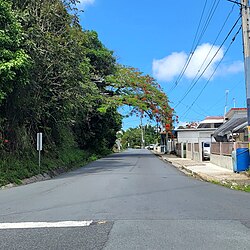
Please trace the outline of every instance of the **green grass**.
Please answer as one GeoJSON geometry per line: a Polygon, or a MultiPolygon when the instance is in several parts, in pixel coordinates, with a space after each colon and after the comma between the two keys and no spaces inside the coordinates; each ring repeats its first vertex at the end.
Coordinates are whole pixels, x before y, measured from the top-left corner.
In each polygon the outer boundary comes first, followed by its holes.
{"type": "Polygon", "coordinates": [[[238,185],[232,185],[229,183],[225,184],[218,181],[209,181],[214,184],[219,185],[235,190],[247,192],[250,192],[250,185],[236,184],[238,185]]]}
{"type": "Polygon", "coordinates": [[[41,169],[39,169],[38,162],[38,152],[33,152],[30,156],[26,156],[6,155],[1,157],[0,162],[0,186],[2,186],[10,183],[21,184],[21,180],[27,178],[31,177],[40,173],[47,173],[52,170],[63,169],[65,172],[74,169],[81,167],[91,162],[96,160],[105,154],[99,155],[81,150],[77,148],[64,148],[66,149],[61,149],[55,154],[46,154],[42,153],[41,160],[41,169]]]}

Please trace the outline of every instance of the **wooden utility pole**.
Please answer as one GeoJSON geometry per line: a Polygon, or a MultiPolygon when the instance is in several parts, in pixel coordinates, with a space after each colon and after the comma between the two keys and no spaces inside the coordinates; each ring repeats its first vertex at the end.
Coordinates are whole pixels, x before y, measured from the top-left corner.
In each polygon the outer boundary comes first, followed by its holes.
{"type": "Polygon", "coordinates": [[[242,25],[243,42],[244,52],[244,59],[245,75],[246,91],[247,107],[247,111],[248,129],[248,145],[250,150],[250,51],[249,22],[249,17],[250,19],[249,12],[249,1],[247,0],[241,0],[241,5],[242,25]]]}

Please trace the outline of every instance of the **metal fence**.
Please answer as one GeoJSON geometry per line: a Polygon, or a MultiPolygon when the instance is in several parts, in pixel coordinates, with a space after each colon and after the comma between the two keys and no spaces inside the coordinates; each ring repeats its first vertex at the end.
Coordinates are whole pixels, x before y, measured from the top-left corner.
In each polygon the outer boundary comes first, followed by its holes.
{"type": "Polygon", "coordinates": [[[237,148],[248,148],[248,144],[250,143],[247,142],[237,142],[236,146],[237,144],[237,148]]]}
{"type": "Polygon", "coordinates": [[[238,148],[248,148],[248,142],[216,142],[212,142],[211,144],[211,148],[210,150],[212,154],[222,155],[231,156],[232,152],[235,146],[236,150],[238,148]]]}
{"type": "Polygon", "coordinates": [[[176,143],[176,150],[181,150],[181,143],[176,143]]]}
{"type": "Polygon", "coordinates": [[[221,154],[223,155],[227,155],[231,156],[233,150],[234,144],[235,143],[227,142],[223,142],[225,143],[221,143],[221,154]]]}
{"type": "Polygon", "coordinates": [[[220,155],[220,142],[213,142],[212,141],[210,150],[212,154],[216,154],[220,155]]]}
{"type": "Polygon", "coordinates": [[[194,143],[194,152],[199,152],[199,143],[194,143]]]}

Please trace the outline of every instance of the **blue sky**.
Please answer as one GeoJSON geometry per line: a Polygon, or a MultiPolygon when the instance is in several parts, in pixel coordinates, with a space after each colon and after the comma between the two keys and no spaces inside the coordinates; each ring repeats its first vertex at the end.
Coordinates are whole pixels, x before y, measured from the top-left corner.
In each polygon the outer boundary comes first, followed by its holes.
{"type": "MultiPolygon", "coordinates": [[[[246,103],[243,58],[242,35],[240,31],[232,45],[228,48],[241,23],[240,19],[226,41],[225,39],[241,13],[238,6],[226,0],[208,0],[204,1],[190,0],[171,1],[167,0],[81,0],[81,6],[85,11],[80,16],[81,24],[84,29],[97,31],[99,38],[107,48],[114,51],[119,63],[138,68],[143,72],[156,78],[163,88],[169,98],[171,106],[175,108],[176,113],[179,117],[180,123],[188,121],[201,121],[207,116],[214,116],[223,115],[225,106],[225,94],[228,89],[228,109],[235,107],[245,107],[246,103]],[[193,54],[189,63],[181,78],[179,76],[189,57],[191,51],[193,54]]],[[[123,128],[133,127],[139,124],[138,118],[132,117],[123,121],[123,128]]]]}

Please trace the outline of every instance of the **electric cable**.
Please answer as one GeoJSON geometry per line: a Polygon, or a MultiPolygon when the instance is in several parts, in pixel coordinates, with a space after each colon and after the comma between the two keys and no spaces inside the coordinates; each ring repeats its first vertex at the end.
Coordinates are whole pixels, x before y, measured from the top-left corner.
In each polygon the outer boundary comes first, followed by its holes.
{"type": "MultiPolygon", "coordinates": [[[[211,52],[215,45],[226,24],[229,18],[233,11],[235,5],[233,5],[233,6],[222,26],[218,34],[211,47],[204,60],[203,61],[202,65],[200,67],[195,76],[190,84],[191,87],[200,72],[206,61],[211,52]]],[[[185,98],[186,94],[189,90],[187,90],[184,95],[184,98],[179,101],[180,102],[185,98]]],[[[175,106],[177,107],[179,104],[179,103],[175,106]]]]}
{"type": "Polygon", "coordinates": [[[198,78],[193,82],[192,81],[192,86],[188,89],[180,101],[176,104],[174,108],[178,107],[179,105],[191,91],[200,79],[211,64],[221,49],[222,47],[225,43],[233,31],[239,21],[241,17],[239,15],[239,17],[229,32],[226,37],[223,41],[219,48],[217,50],[214,55],[204,69],[198,78]]]}
{"type": "Polygon", "coordinates": [[[219,62],[211,75],[207,81],[204,86],[201,90],[198,95],[187,110],[183,115],[180,116],[183,117],[188,113],[191,108],[195,103],[201,95],[214,75],[218,68],[221,63],[225,57],[231,46],[235,40],[241,29],[241,27],[240,27],[232,39],[232,40],[228,47],[223,56],[219,62]]]}
{"type": "Polygon", "coordinates": [[[205,26],[202,29],[202,31],[197,42],[196,41],[196,45],[194,46],[196,38],[197,38],[199,28],[204,15],[204,12],[207,4],[207,0],[206,0],[199,23],[195,36],[192,46],[192,47],[187,60],[175,82],[174,86],[169,90],[169,94],[170,93],[175,89],[182,78],[187,69],[188,65],[189,65],[192,58],[197,47],[206,31],[211,20],[217,8],[220,1],[221,0],[214,0],[212,7],[205,22],[205,26]],[[218,1],[217,3],[216,5],[216,1],[218,1]]]}

